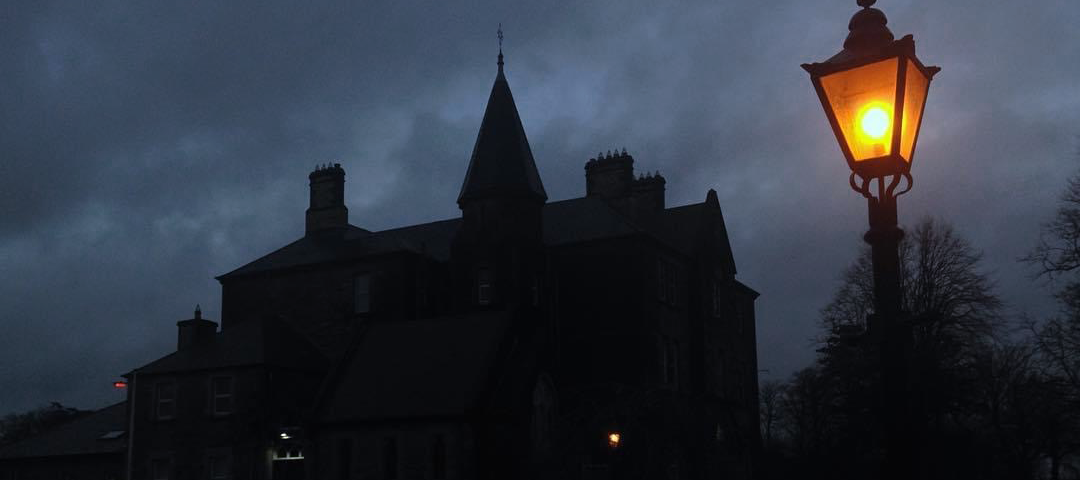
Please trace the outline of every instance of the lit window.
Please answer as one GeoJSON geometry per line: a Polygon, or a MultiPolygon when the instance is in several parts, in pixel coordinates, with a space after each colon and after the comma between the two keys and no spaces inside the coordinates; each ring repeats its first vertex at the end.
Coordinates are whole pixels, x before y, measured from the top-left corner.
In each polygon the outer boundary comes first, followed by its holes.
{"type": "Polygon", "coordinates": [[[232,413],[234,408],[233,395],[233,378],[226,376],[212,377],[212,403],[214,415],[227,415],[232,413]]]}
{"type": "Polygon", "coordinates": [[[170,382],[163,382],[157,384],[155,388],[156,406],[156,417],[161,420],[170,419],[174,418],[176,414],[176,388],[174,383],[170,382]]]}
{"type": "Polygon", "coordinates": [[[369,313],[371,308],[371,294],[370,290],[371,284],[371,276],[368,274],[354,276],[354,313],[360,314],[363,313],[369,313]]]}
{"type": "Polygon", "coordinates": [[[491,271],[486,268],[482,268],[477,271],[477,300],[479,305],[490,305],[492,298],[491,271]]]}
{"type": "Polygon", "coordinates": [[[216,455],[207,457],[207,468],[209,479],[214,480],[223,480],[231,477],[231,459],[226,455],[216,455]]]}

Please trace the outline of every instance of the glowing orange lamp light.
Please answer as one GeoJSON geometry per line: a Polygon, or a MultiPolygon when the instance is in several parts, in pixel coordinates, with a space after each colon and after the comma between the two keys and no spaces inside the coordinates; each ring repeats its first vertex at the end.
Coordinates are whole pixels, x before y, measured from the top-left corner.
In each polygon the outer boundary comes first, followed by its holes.
{"type": "Polygon", "coordinates": [[[607,435],[608,442],[609,448],[615,449],[619,447],[621,440],[621,434],[617,432],[612,432],[607,435]]]}
{"type": "Polygon", "coordinates": [[[910,170],[930,81],[941,68],[924,66],[916,56],[913,37],[909,35],[895,41],[885,25],[886,20],[880,10],[869,8],[873,1],[859,1],[864,9],[855,15],[850,24],[851,33],[844,45],[844,50],[824,62],[801,65],[809,74],[834,132],[852,171],[865,179],[908,173],[910,170]]]}

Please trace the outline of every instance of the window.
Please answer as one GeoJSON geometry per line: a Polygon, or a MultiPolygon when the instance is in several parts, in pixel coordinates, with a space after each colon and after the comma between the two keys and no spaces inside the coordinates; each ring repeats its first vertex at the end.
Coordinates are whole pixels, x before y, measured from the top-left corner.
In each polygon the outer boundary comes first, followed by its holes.
{"type": "Polygon", "coordinates": [[[234,408],[233,393],[233,377],[227,376],[221,376],[217,377],[213,377],[211,381],[212,399],[212,411],[215,416],[227,415],[232,413],[234,408]]]}
{"type": "Polygon", "coordinates": [[[351,468],[353,448],[352,447],[352,440],[348,438],[338,439],[338,449],[337,453],[338,467],[338,478],[342,480],[348,480],[351,475],[351,468]]]}
{"type": "Polygon", "coordinates": [[[433,479],[446,479],[447,453],[446,443],[443,434],[435,434],[432,443],[432,456],[431,460],[432,472],[433,479]]]}
{"type": "Polygon", "coordinates": [[[533,277],[533,281],[532,284],[531,289],[532,307],[539,307],[540,305],[541,291],[540,293],[541,285],[540,277],[538,275],[533,277]]]}
{"type": "Polygon", "coordinates": [[[671,385],[677,385],[678,375],[678,346],[673,340],[665,338],[661,338],[660,343],[660,351],[661,383],[671,385]]]}
{"type": "Polygon", "coordinates": [[[371,284],[371,274],[355,275],[353,282],[354,286],[354,313],[358,314],[369,313],[371,309],[371,294],[370,290],[371,284]]]}
{"type": "Polygon", "coordinates": [[[159,382],[155,387],[156,417],[160,420],[173,419],[176,414],[176,388],[174,382],[159,382]]]}
{"type": "Polygon", "coordinates": [[[712,316],[718,318],[722,316],[722,310],[721,287],[720,281],[714,279],[712,283],[711,302],[712,300],[712,316]]]}
{"type": "Polygon", "coordinates": [[[677,301],[677,271],[676,267],[672,262],[662,259],[658,260],[658,273],[657,277],[658,285],[658,299],[662,302],[674,305],[677,301]]]}
{"type": "Polygon", "coordinates": [[[207,468],[208,478],[211,480],[221,480],[231,478],[231,458],[227,455],[217,454],[219,455],[212,455],[207,457],[207,468]]]}
{"type": "Polygon", "coordinates": [[[394,480],[398,478],[398,447],[396,438],[390,437],[383,438],[382,459],[382,463],[384,478],[388,480],[394,480]]]}
{"type": "Polygon", "coordinates": [[[170,463],[168,459],[162,458],[158,458],[156,459],[152,459],[150,466],[151,480],[168,480],[170,477],[170,463]]]}
{"type": "Polygon", "coordinates": [[[487,268],[481,268],[477,270],[477,301],[479,305],[489,305],[492,300],[491,270],[487,268]]]}

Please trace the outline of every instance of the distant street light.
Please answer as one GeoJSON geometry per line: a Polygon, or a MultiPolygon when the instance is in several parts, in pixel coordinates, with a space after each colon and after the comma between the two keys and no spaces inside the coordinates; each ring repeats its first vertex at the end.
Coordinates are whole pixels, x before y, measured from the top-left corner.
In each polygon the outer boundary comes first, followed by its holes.
{"type": "Polygon", "coordinates": [[[871,245],[874,283],[874,314],[867,320],[871,336],[879,340],[883,407],[879,414],[887,435],[886,478],[914,478],[916,460],[908,397],[908,353],[910,341],[909,324],[902,317],[898,244],[904,233],[898,226],[896,199],[914,185],[910,171],[923,114],[929,83],[941,68],[924,66],[915,54],[914,40],[911,34],[895,41],[882,11],[871,7],[877,0],[856,0],[861,9],[851,18],[843,50],[824,62],[801,65],[809,74],[851,172],[848,184],[868,200],[870,228],[863,239],[871,245]],[[906,180],[906,186],[898,192],[901,180],[906,180]]]}

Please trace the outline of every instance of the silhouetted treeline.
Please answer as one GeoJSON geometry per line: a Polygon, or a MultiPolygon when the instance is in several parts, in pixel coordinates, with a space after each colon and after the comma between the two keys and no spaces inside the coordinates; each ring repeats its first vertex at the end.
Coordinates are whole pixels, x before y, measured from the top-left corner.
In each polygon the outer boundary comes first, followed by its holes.
{"type": "Polygon", "coordinates": [[[89,412],[65,406],[56,402],[52,402],[48,405],[21,413],[9,413],[0,419],[0,446],[8,445],[33,436],[41,432],[75,419],[89,412]]]}
{"type": "MultiPolygon", "coordinates": [[[[1042,241],[1026,260],[1040,266],[1040,276],[1053,277],[1062,305],[1060,317],[1035,322],[1008,321],[991,279],[980,269],[981,253],[944,222],[926,219],[908,231],[900,247],[903,306],[912,333],[908,355],[908,427],[914,440],[916,478],[1041,479],[1080,478],[1080,315],[1080,180],[1073,181],[1054,222],[1046,227],[1042,241]]],[[[873,305],[873,282],[869,249],[844,273],[842,286],[821,313],[822,333],[817,361],[784,382],[764,382],[760,391],[763,448],[759,470],[761,478],[805,478],[852,479],[880,478],[885,459],[883,418],[891,413],[882,398],[879,374],[879,343],[865,323],[873,305]]]]}

